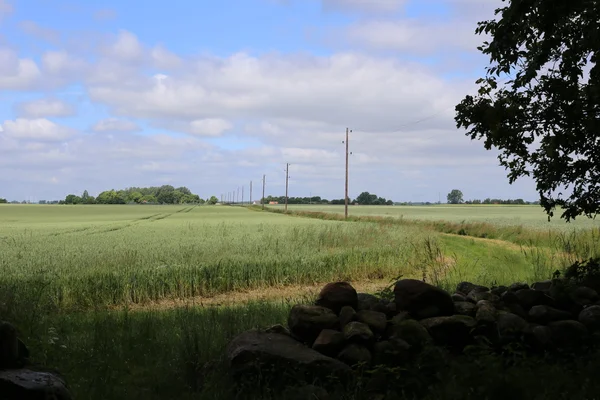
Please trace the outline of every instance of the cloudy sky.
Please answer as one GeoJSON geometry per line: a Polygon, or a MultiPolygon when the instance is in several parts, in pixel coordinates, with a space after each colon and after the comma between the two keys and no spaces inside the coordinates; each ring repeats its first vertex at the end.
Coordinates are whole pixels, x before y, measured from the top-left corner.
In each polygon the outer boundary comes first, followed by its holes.
{"type": "Polygon", "coordinates": [[[503,4],[500,0],[228,0],[122,1],[0,0],[0,197],[19,200],[59,199],[87,189],[93,196],[106,189],[134,186],[184,185],[204,197],[227,193],[253,181],[256,189],[265,173],[268,194],[283,195],[285,186],[285,163],[290,163],[290,196],[320,195],[329,198],[344,198],[344,138],[346,126],[352,130],[350,141],[350,196],[366,191],[399,201],[436,201],[453,189],[462,189],[466,199],[491,197],[536,199],[534,183],[525,179],[509,186],[504,169],[498,166],[495,151],[486,151],[481,142],[473,141],[454,126],[454,106],[467,94],[475,92],[474,80],[483,75],[487,60],[475,49],[485,38],[474,35],[477,21],[493,17],[493,10],[503,4]]]}

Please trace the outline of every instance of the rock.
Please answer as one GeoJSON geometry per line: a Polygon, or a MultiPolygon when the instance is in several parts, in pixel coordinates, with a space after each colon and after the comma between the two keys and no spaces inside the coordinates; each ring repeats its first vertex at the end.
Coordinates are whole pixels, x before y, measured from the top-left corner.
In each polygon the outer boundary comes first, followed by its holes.
{"type": "Polygon", "coordinates": [[[523,308],[520,304],[516,303],[507,303],[509,304],[505,304],[504,308],[509,312],[514,314],[524,319],[528,319],[528,314],[523,308]]]}
{"type": "Polygon", "coordinates": [[[478,323],[482,324],[486,324],[490,325],[495,323],[496,321],[497,310],[492,303],[488,301],[483,300],[478,302],[476,308],[477,306],[476,316],[475,318],[478,323]]]}
{"type": "Polygon", "coordinates": [[[68,400],[73,399],[63,379],[53,374],[46,372],[34,371],[27,369],[14,369],[12,370],[0,371],[0,398],[4,400],[35,400],[39,399],[68,400]]]}
{"type": "Polygon", "coordinates": [[[533,324],[529,324],[524,332],[526,340],[532,348],[539,351],[551,349],[553,347],[552,334],[552,330],[550,327],[541,325],[533,324]]]}
{"type": "Polygon", "coordinates": [[[457,285],[456,292],[465,296],[467,296],[471,291],[476,290],[482,292],[486,292],[490,289],[484,286],[476,285],[472,283],[468,282],[462,282],[457,285]]]}
{"type": "Polygon", "coordinates": [[[517,315],[510,313],[500,313],[497,318],[497,325],[499,337],[501,341],[505,342],[509,342],[519,338],[523,335],[526,330],[528,326],[528,322],[524,319],[517,315]]]}
{"type": "Polygon", "coordinates": [[[266,334],[267,333],[275,333],[287,335],[289,336],[290,335],[290,331],[287,328],[280,324],[277,324],[265,329],[266,334]]]}
{"type": "Polygon", "coordinates": [[[323,329],[337,329],[339,326],[339,320],[332,310],[321,306],[295,305],[291,310],[288,319],[288,325],[291,333],[300,340],[305,342],[311,345],[323,329]]]}
{"type": "Polygon", "coordinates": [[[432,339],[426,328],[416,320],[408,319],[393,325],[393,330],[392,337],[401,339],[407,342],[411,346],[417,348],[421,348],[427,344],[431,343],[432,339]]]}
{"type": "Polygon", "coordinates": [[[505,305],[508,304],[517,304],[519,303],[519,299],[515,293],[515,292],[508,290],[510,291],[505,292],[500,298],[500,299],[505,305]]]}
{"type": "Polygon", "coordinates": [[[503,294],[508,291],[508,287],[506,286],[500,285],[502,286],[494,287],[490,290],[492,294],[498,296],[499,298],[503,294]]]}
{"type": "Polygon", "coordinates": [[[396,338],[392,338],[388,340],[379,342],[374,345],[373,356],[373,365],[385,365],[393,367],[402,365],[409,360],[411,346],[404,340],[396,338]]]}
{"type": "Polygon", "coordinates": [[[387,325],[387,318],[385,314],[380,312],[367,310],[358,311],[357,316],[358,321],[367,324],[372,331],[377,334],[381,334],[384,333],[387,325]]]}
{"type": "Polygon", "coordinates": [[[467,301],[466,296],[463,295],[458,293],[455,293],[451,295],[451,299],[452,299],[454,303],[461,302],[465,302],[467,301]]]}
{"type": "Polygon", "coordinates": [[[476,321],[471,317],[459,315],[452,315],[454,316],[435,317],[422,320],[420,322],[427,330],[436,344],[457,347],[463,347],[471,341],[470,332],[476,325],[476,321]]]}
{"type": "Polygon", "coordinates": [[[13,325],[7,322],[0,321],[0,369],[9,368],[15,368],[19,366],[19,342],[16,329],[13,325]]]}
{"type": "Polygon", "coordinates": [[[358,296],[356,291],[348,282],[332,282],[324,286],[320,292],[315,305],[331,309],[335,314],[339,313],[342,307],[346,306],[350,306],[356,309],[358,305],[358,296]]]}
{"type": "Polygon", "coordinates": [[[478,302],[483,300],[488,301],[495,302],[499,300],[499,297],[495,295],[490,292],[483,292],[473,291],[468,294],[467,299],[469,301],[476,304],[478,302]]]}
{"type": "Polygon", "coordinates": [[[563,321],[558,321],[548,324],[548,326],[551,330],[551,338],[553,343],[558,347],[572,347],[580,344],[586,341],[589,333],[586,327],[580,322],[572,320],[565,320],[563,321]]]}
{"type": "Polygon", "coordinates": [[[470,302],[455,302],[454,304],[455,310],[455,314],[462,315],[471,316],[469,317],[474,317],[476,313],[476,305],[470,302]]]}
{"type": "Polygon", "coordinates": [[[519,283],[514,283],[509,286],[508,289],[509,292],[516,292],[521,290],[530,289],[529,285],[527,283],[517,282],[519,283]]]}
{"type": "Polygon", "coordinates": [[[439,316],[448,316],[453,314],[454,310],[454,305],[449,294],[441,289],[421,281],[412,279],[404,279],[397,282],[394,289],[396,305],[399,311],[408,311],[414,318],[421,319],[429,318],[439,316]]]}
{"type": "Polygon", "coordinates": [[[586,306],[591,305],[597,302],[599,298],[598,297],[598,293],[593,289],[583,286],[579,286],[572,291],[569,296],[573,302],[581,306],[586,306]]]}
{"type": "Polygon", "coordinates": [[[552,305],[552,298],[551,298],[543,292],[530,289],[523,289],[516,292],[515,293],[519,303],[526,311],[530,310],[533,306],[540,305],[552,305]]]}
{"type": "Polygon", "coordinates": [[[347,341],[353,343],[368,344],[372,343],[374,339],[374,335],[369,326],[361,322],[354,321],[347,324],[344,328],[344,335],[347,341]]]}
{"type": "Polygon", "coordinates": [[[358,293],[358,300],[357,311],[366,310],[371,310],[376,307],[380,303],[380,299],[375,296],[371,294],[363,293],[358,293]]]}
{"type": "Polygon", "coordinates": [[[583,309],[580,313],[578,317],[579,322],[586,326],[591,332],[600,330],[600,305],[594,305],[583,309]]]}
{"type": "Polygon", "coordinates": [[[304,385],[306,386],[294,387],[289,387],[284,390],[282,394],[284,399],[289,400],[330,400],[331,398],[328,393],[326,389],[313,385],[304,385]]]}
{"type": "Polygon", "coordinates": [[[321,378],[332,375],[343,377],[350,371],[349,367],[336,359],[328,357],[306,346],[289,336],[275,333],[269,333],[252,330],[241,333],[226,346],[226,357],[231,371],[236,379],[248,375],[255,376],[266,373],[273,374],[272,379],[283,379],[286,375],[294,382],[303,380],[309,382],[317,378],[321,378]]]}
{"type": "Polygon", "coordinates": [[[339,315],[339,319],[340,327],[343,331],[343,329],[348,323],[356,320],[357,316],[356,312],[352,307],[348,306],[344,306],[341,310],[339,315]]]}
{"type": "Polygon", "coordinates": [[[545,325],[551,322],[571,319],[572,317],[570,313],[568,312],[544,305],[539,305],[531,308],[529,312],[529,319],[533,322],[545,325]]]}
{"type": "Polygon", "coordinates": [[[541,291],[545,293],[549,293],[552,285],[552,280],[546,280],[544,281],[536,282],[531,285],[531,290],[541,291]]]}
{"type": "Polygon", "coordinates": [[[313,344],[312,348],[320,353],[330,357],[335,357],[341,350],[344,346],[345,342],[345,335],[341,332],[329,329],[323,329],[313,344]]]}
{"type": "Polygon", "coordinates": [[[391,302],[385,305],[385,309],[384,311],[387,317],[390,318],[397,314],[397,306],[395,302],[391,302]]]}
{"type": "Polygon", "coordinates": [[[351,366],[354,366],[358,364],[363,363],[369,364],[371,362],[372,358],[371,352],[364,346],[357,344],[353,343],[345,347],[339,354],[337,358],[344,363],[351,366]]]}

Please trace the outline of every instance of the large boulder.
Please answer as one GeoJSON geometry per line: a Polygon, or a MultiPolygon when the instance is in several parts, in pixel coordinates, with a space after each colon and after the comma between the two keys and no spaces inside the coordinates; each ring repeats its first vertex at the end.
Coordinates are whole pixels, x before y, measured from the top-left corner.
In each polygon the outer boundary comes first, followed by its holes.
{"type": "Polygon", "coordinates": [[[3,400],[39,400],[43,399],[62,400],[70,400],[72,398],[63,379],[51,373],[31,370],[27,369],[13,369],[9,370],[0,371],[0,398],[3,400]]]}
{"type": "Polygon", "coordinates": [[[362,345],[356,343],[352,343],[347,346],[339,353],[338,358],[341,361],[350,366],[354,366],[358,364],[370,364],[372,359],[372,355],[368,348],[362,345]]]}
{"type": "Polygon", "coordinates": [[[331,309],[334,313],[339,314],[340,310],[345,306],[350,306],[357,310],[358,304],[358,295],[353,286],[346,282],[332,282],[324,286],[320,292],[316,301],[316,305],[331,309]]]}
{"type": "Polygon", "coordinates": [[[361,323],[363,322],[354,321],[347,324],[344,328],[344,334],[345,338],[348,342],[368,345],[372,343],[375,339],[374,335],[372,331],[367,324],[361,323]]]}
{"type": "Polygon", "coordinates": [[[432,339],[426,328],[418,321],[411,319],[404,319],[392,325],[392,329],[391,336],[406,341],[411,346],[419,349],[431,343],[432,339]]]}
{"type": "Polygon", "coordinates": [[[320,353],[331,357],[335,357],[341,350],[344,346],[345,342],[345,337],[343,333],[338,331],[328,329],[324,329],[317,338],[313,344],[312,348],[320,353]]]}
{"type": "Polygon", "coordinates": [[[580,322],[588,328],[592,332],[600,330],[600,305],[595,305],[586,308],[581,311],[578,318],[580,322]]]}
{"type": "Polygon", "coordinates": [[[553,299],[545,293],[541,291],[537,291],[532,289],[522,289],[514,293],[515,294],[519,304],[527,311],[533,307],[539,305],[552,305],[553,299]]]}
{"type": "Polygon", "coordinates": [[[288,326],[292,335],[304,342],[311,345],[323,329],[337,329],[339,326],[339,320],[335,313],[330,309],[322,306],[296,305],[291,310],[288,319],[288,326]]]}
{"type": "Polygon", "coordinates": [[[14,326],[8,322],[0,321],[0,369],[10,368],[14,368],[18,365],[19,359],[19,342],[17,336],[17,332],[14,326]]]}
{"type": "Polygon", "coordinates": [[[368,325],[371,330],[376,334],[380,334],[384,333],[387,325],[387,318],[385,314],[381,312],[374,311],[368,310],[362,310],[357,312],[357,317],[358,321],[368,325]]]}
{"type": "Polygon", "coordinates": [[[441,316],[449,316],[453,314],[454,310],[454,304],[450,295],[443,290],[434,286],[418,280],[410,279],[404,279],[397,282],[394,289],[395,299],[398,311],[408,311],[415,319],[423,319],[441,316]]]}
{"type": "Polygon", "coordinates": [[[544,305],[539,305],[531,308],[529,312],[529,319],[533,322],[545,325],[551,322],[572,319],[572,315],[568,312],[544,305]]]}
{"type": "Polygon", "coordinates": [[[322,354],[306,346],[287,335],[266,332],[258,330],[251,330],[242,333],[234,338],[226,347],[226,356],[232,375],[238,379],[247,376],[255,377],[261,375],[266,375],[275,380],[286,376],[295,382],[311,382],[315,379],[329,377],[331,374],[342,377],[351,370],[347,365],[337,360],[322,354]]]}
{"type": "Polygon", "coordinates": [[[513,341],[521,338],[527,329],[528,327],[528,322],[523,318],[519,316],[512,313],[504,312],[499,312],[497,319],[497,326],[499,339],[504,343],[513,341]]]}
{"type": "Polygon", "coordinates": [[[467,345],[472,339],[470,335],[471,331],[476,325],[476,321],[472,317],[460,315],[452,315],[454,316],[435,317],[422,320],[420,322],[427,330],[436,344],[447,346],[459,347],[461,348],[467,345]]]}

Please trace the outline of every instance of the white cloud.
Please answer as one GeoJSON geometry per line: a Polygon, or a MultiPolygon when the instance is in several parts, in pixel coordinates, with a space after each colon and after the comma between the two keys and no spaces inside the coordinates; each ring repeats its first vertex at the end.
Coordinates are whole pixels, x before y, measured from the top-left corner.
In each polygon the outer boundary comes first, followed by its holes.
{"type": "Polygon", "coordinates": [[[323,9],[326,11],[335,10],[339,11],[352,10],[371,12],[392,12],[400,10],[407,1],[405,0],[321,0],[323,9]]]}
{"type": "Polygon", "coordinates": [[[19,58],[16,52],[8,48],[0,46],[0,89],[11,90],[26,90],[31,88],[40,81],[41,73],[34,60],[24,58],[19,58]]]}
{"type": "Polygon", "coordinates": [[[35,21],[27,20],[19,23],[20,28],[26,33],[30,35],[45,41],[53,43],[57,43],[60,39],[60,32],[54,29],[43,27],[38,24],[35,21]]]}
{"type": "Polygon", "coordinates": [[[41,99],[20,103],[15,107],[19,116],[30,118],[53,117],[61,117],[75,115],[75,109],[70,105],[60,100],[52,98],[41,99]]]}
{"type": "Polygon", "coordinates": [[[135,123],[131,121],[122,119],[112,118],[107,118],[97,122],[92,126],[92,130],[96,132],[132,132],[139,131],[140,127],[135,123]]]}
{"type": "Polygon", "coordinates": [[[67,127],[61,126],[45,118],[30,119],[22,118],[18,118],[15,120],[6,120],[2,125],[4,133],[10,137],[20,140],[60,141],[61,141],[73,136],[76,132],[72,129],[67,127]]]}
{"type": "Polygon", "coordinates": [[[138,61],[143,57],[144,50],[136,35],[126,30],[120,30],[116,38],[105,50],[107,55],[121,61],[129,62],[138,61]]]}
{"type": "Polygon", "coordinates": [[[13,6],[5,0],[0,0],[0,22],[6,17],[12,13],[13,11],[13,6]]]}

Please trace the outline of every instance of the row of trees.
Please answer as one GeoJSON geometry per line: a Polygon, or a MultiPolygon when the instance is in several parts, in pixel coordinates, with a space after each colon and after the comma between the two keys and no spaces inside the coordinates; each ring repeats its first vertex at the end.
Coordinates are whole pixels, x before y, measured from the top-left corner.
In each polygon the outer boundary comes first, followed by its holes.
{"type": "Polygon", "coordinates": [[[522,199],[506,199],[508,200],[501,199],[487,198],[483,200],[476,199],[464,201],[463,197],[463,193],[457,189],[453,189],[447,196],[447,202],[450,204],[494,204],[517,205],[538,205],[541,203],[539,201],[531,202],[526,201],[522,199]]]}
{"type": "MultiPolygon", "coordinates": [[[[319,196],[313,196],[311,197],[288,197],[288,204],[323,204],[338,205],[345,204],[344,198],[330,200],[322,198],[319,196]]],[[[374,194],[370,194],[369,192],[363,192],[354,200],[349,201],[350,204],[369,205],[393,205],[393,201],[378,196],[374,194]]],[[[266,196],[263,201],[267,204],[271,202],[285,203],[285,196],[266,196]]]]}
{"type": "Polygon", "coordinates": [[[3,198],[0,198],[0,204],[3,204],[8,203],[7,199],[3,198]]]}
{"type": "Polygon", "coordinates": [[[218,200],[215,195],[205,200],[198,195],[193,193],[186,187],[175,188],[170,185],[164,185],[159,187],[146,187],[148,188],[133,187],[122,190],[109,190],[101,192],[97,197],[90,196],[86,189],[80,197],[74,194],[68,194],[61,204],[202,204],[206,203],[211,204],[216,204],[218,200]]]}

